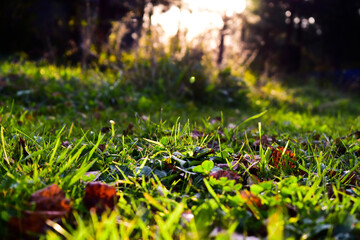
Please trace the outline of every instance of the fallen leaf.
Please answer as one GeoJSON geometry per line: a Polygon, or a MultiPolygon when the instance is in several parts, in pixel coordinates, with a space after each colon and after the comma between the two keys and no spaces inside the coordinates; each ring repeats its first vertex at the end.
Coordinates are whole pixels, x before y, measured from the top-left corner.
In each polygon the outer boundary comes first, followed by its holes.
{"type": "Polygon", "coordinates": [[[242,190],[241,192],[240,190],[240,195],[241,199],[245,202],[247,209],[251,211],[256,218],[259,219],[261,218],[261,214],[259,210],[263,205],[262,206],[262,202],[260,198],[249,191],[247,190],[242,190]]]}
{"type": "Polygon", "coordinates": [[[220,171],[210,173],[209,176],[210,176],[216,179],[221,179],[219,178],[225,177],[229,179],[230,180],[232,180],[239,181],[240,177],[238,174],[230,170],[218,170],[220,171]]]}
{"type": "Polygon", "coordinates": [[[295,154],[289,150],[286,150],[284,154],[284,157],[282,154],[284,150],[284,147],[278,147],[272,149],[272,153],[271,157],[272,159],[271,163],[276,167],[280,166],[284,167],[285,167],[287,161],[290,168],[295,168],[296,166],[296,164],[292,161],[289,158],[288,162],[285,158],[285,155],[290,156],[288,157],[295,161],[295,154]],[[281,166],[279,163],[282,158],[281,166]]]}
{"type": "Polygon", "coordinates": [[[86,208],[88,209],[95,208],[96,212],[100,214],[105,211],[106,208],[113,209],[117,200],[116,192],[116,188],[114,186],[110,186],[104,183],[98,182],[91,182],[89,183],[88,183],[85,190],[85,194],[83,198],[83,202],[86,208]]]}
{"type": "Polygon", "coordinates": [[[71,210],[70,202],[69,200],[65,198],[65,193],[55,184],[53,184],[32,194],[30,199],[30,203],[34,203],[36,207],[35,208],[36,211],[60,211],[64,212],[64,215],[69,211],[71,210]]]}
{"type": "Polygon", "coordinates": [[[42,233],[46,228],[46,219],[58,219],[67,216],[71,209],[70,201],[65,198],[65,193],[55,184],[53,184],[32,194],[29,201],[31,204],[35,204],[35,211],[25,211],[21,213],[21,217],[13,217],[9,220],[8,225],[12,232],[17,233],[28,236],[33,233],[42,233]]]}
{"type": "Polygon", "coordinates": [[[260,208],[262,207],[262,203],[261,199],[249,191],[247,190],[243,190],[239,192],[241,197],[245,202],[247,206],[257,206],[255,207],[260,208]]]}

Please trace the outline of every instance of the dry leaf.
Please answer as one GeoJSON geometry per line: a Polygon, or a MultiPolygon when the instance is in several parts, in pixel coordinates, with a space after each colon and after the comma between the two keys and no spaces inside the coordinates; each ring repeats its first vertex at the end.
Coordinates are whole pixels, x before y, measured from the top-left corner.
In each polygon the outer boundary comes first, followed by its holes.
{"type": "Polygon", "coordinates": [[[225,177],[229,179],[230,180],[232,180],[239,181],[240,177],[238,174],[230,170],[218,170],[220,171],[210,173],[209,176],[210,176],[216,179],[220,179],[221,177],[225,177]]]}
{"type": "Polygon", "coordinates": [[[262,207],[262,203],[261,199],[252,193],[247,190],[243,190],[239,192],[241,193],[240,194],[241,198],[245,201],[246,205],[251,206],[255,206],[259,208],[262,207]]]}
{"type": "Polygon", "coordinates": [[[46,219],[58,219],[67,216],[71,209],[70,201],[65,198],[65,193],[55,184],[53,184],[32,194],[30,199],[30,203],[35,204],[35,211],[25,211],[22,213],[20,218],[16,217],[12,217],[9,221],[9,227],[15,234],[18,233],[28,235],[32,233],[42,233],[46,227],[46,219]]]}
{"type": "Polygon", "coordinates": [[[289,156],[291,159],[295,161],[295,154],[289,150],[286,150],[284,154],[284,157],[282,154],[284,150],[284,147],[278,147],[274,149],[272,149],[272,156],[271,154],[272,161],[271,163],[276,167],[278,167],[281,159],[282,159],[281,165],[279,166],[283,166],[283,168],[286,164],[287,161],[290,168],[295,168],[296,166],[296,164],[289,159],[288,162],[285,158],[285,155],[289,156]]]}
{"type": "Polygon", "coordinates": [[[113,209],[117,200],[116,192],[116,188],[114,186],[110,186],[104,183],[98,182],[91,182],[87,184],[85,191],[85,195],[83,199],[84,206],[88,209],[95,208],[96,212],[100,215],[106,208],[113,209]]]}

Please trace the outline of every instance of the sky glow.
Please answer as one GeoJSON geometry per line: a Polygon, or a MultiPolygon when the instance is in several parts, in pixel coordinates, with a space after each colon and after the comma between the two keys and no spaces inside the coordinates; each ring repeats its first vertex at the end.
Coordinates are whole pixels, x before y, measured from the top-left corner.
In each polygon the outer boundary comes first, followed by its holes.
{"type": "Polygon", "coordinates": [[[164,32],[166,38],[173,36],[177,33],[179,27],[187,32],[186,39],[189,41],[202,34],[214,30],[218,30],[223,27],[222,15],[230,16],[241,13],[246,9],[246,0],[183,0],[183,8],[180,10],[177,6],[172,6],[169,11],[162,13],[161,8],[155,7],[152,19],[152,24],[161,26],[164,32]]]}

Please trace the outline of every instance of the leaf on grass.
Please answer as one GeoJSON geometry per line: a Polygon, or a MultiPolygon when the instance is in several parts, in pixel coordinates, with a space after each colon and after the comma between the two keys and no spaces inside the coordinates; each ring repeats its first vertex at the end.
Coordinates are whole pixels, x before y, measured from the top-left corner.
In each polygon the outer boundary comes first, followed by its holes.
{"type": "Polygon", "coordinates": [[[49,186],[32,194],[30,200],[31,203],[35,203],[36,208],[35,209],[35,210],[40,211],[62,211],[67,212],[71,210],[70,202],[69,200],[65,198],[65,193],[55,184],[53,184],[49,186]]]}
{"type": "MultiPolygon", "coordinates": [[[[357,173],[356,171],[349,173],[349,171],[345,171],[341,177],[341,181],[343,183],[348,184],[355,185],[359,186],[360,184],[360,177],[357,173]]],[[[328,171],[327,175],[333,178],[335,178],[340,177],[341,174],[338,172],[333,170],[329,170],[331,171],[328,171]]]]}
{"type": "Polygon", "coordinates": [[[210,173],[209,177],[210,176],[214,178],[219,180],[220,178],[224,177],[229,179],[230,180],[234,180],[238,182],[241,179],[239,175],[236,173],[230,170],[218,170],[220,171],[210,173]]]}
{"type": "Polygon", "coordinates": [[[243,190],[239,192],[241,197],[249,208],[251,206],[257,206],[255,207],[260,208],[262,207],[262,203],[261,199],[249,191],[247,190],[243,190]]]}
{"type": "Polygon", "coordinates": [[[23,234],[27,235],[33,233],[41,233],[45,230],[46,226],[46,220],[51,219],[58,219],[67,216],[71,209],[70,201],[65,198],[65,194],[55,183],[49,186],[32,194],[30,199],[30,203],[35,204],[35,211],[24,211],[19,218],[17,217],[12,217],[9,221],[9,227],[12,232],[17,233],[23,234]]]}
{"type": "Polygon", "coordinates": [[[98,182],[91,182],[89,183],[88,183],[85,190],[85,194],[83,198],[83,202],[86,208],[90,210],[91,208],[95,208],[96,212],[100,214],[105,211],[106,208],[113,209],[117,201],[116,190],[115,186],[110,186],[104,183],[98,182]]]}
{"type": "Polygon", "coordinates": [[[271,163],[276,167],[280,166],[285,167],[286,163],[288,163],[288,166],[291,168],[296,168],[296,164],[294,163],[295,159],[295,154],[289,150],[286,150],[283,157],[283,155],[284,147],[278,147],[272,149],[272,153],[271,157],[272,159],[271,163]],[[285,157],[286,154],[290,158],[288,161],[287,160],[285,157]],[[279,164],[280,162],[280,160],[282,160],[281,164],[279,164]],[[291,158],[293,161],[290,160],[291,158]]]}
{"type": "Polygon", "coordinates": [[[261,218],[261,214],[259,210],[263,205],[261,200],[259,197],[247,190],[243,190],[241,191],[240,192],[240,196],[242,200],[243,200],[245,204],[247,209],[251,211],[256,218],[259,219],[261,218]]]}

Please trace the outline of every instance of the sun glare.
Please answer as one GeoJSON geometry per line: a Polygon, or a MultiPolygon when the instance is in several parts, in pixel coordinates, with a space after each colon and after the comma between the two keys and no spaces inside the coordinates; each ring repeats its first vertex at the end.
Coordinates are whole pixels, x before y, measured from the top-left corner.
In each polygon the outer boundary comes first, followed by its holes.
{"type": "Polygon", "coordinates": [[[246,0],[183,0],[183,8],[181,9],[173,5],[168,11],[164,12],[158,7],[154,9],[154,13],[151,20],[153,25],[160,25],[164,31],[165,39],[175,35],[179,28],[187,32],[186,37],[189,42],[196,37],[212,30],[219,30],[223,25],[222,17],[225,15],[230,17],[231,15],[242,13],[246,7],[246,0]]]}

